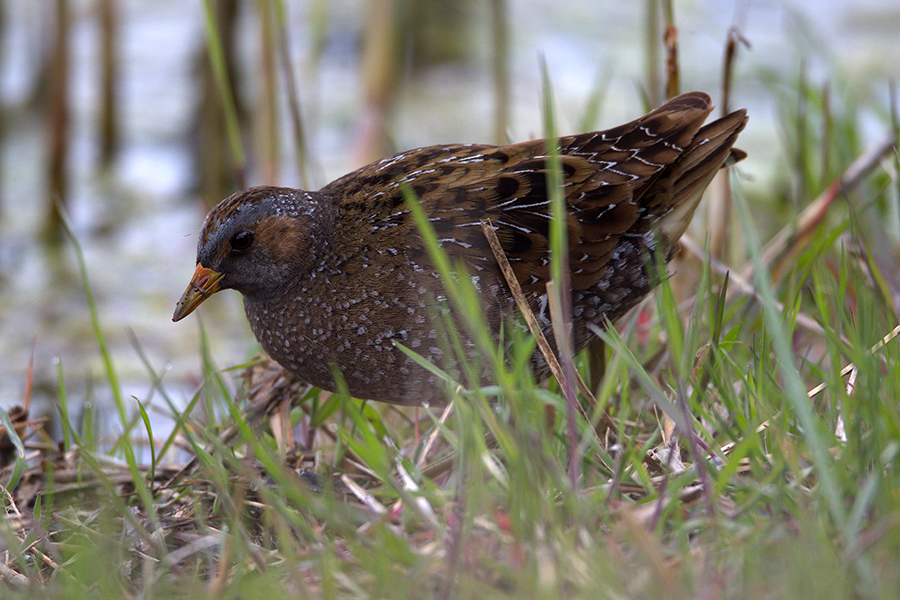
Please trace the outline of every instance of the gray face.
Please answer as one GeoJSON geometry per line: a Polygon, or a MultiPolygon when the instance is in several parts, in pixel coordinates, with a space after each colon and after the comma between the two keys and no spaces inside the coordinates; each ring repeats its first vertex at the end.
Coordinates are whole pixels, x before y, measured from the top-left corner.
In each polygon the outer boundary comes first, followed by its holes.
{"type": "Polygon", "coordinates": [[[309,222],[299,211],[285,211],[282,205],[289,199],[265,189],[253,188],[226,199],[210,212],[203,227],[198,245],[197,261],[205,267],[222,274],[221,289],[236,289],[247,297],[258,298],[272,297],[296,281],[308,266],[309,222]]]}

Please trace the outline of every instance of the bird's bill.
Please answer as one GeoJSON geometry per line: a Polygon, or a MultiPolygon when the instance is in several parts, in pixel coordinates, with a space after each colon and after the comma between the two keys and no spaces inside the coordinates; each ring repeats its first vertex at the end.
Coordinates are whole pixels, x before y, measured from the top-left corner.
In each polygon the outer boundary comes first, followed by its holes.
{"type": "Polygon", "coordinates": [[[203,302],[210,296],[220,290],[220,281],[224,274],[209,269],[198,263],[194,274],[187,288],[179,301],[177,302],[173,320],[177,322],[191,313],[203,302]]]}

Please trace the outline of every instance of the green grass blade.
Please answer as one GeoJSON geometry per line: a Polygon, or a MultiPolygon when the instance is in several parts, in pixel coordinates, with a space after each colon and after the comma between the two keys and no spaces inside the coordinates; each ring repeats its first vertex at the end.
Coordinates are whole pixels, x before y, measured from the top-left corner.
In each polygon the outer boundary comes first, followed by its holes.
{"type": "Polygon", "coordinates": [[[27,467],[27,463],[25,459],[25,449],[24,444],[14,427],[7,411],[2,407],[0,407],[0,421],[6,429],[7,435],[15,450],[14,466],[10,473],[9,480],[2,485],[7,490],[13,490],[18,484],[22,475],[27,467]]]}
{"type": "Polygon", "coordinates": [[[147,480],[153,482],[155,479],[155,474],[157,462],[156,450],[151,423],[149,416],[143,404],[136,398],[134,398],[137,404],[145,429],[151,454],[151,460],[150,469],[147,480]]]}
{"type": "Polygon", "coordinates": [[[74,232],[66,212],[60,207],[59,211],[64,228],[72,243],[84,288],[87,300],[92,325],[95,337],[98,343],[107,379],[123,428],[127,428],[129,421],[121,388],[114,362],[100,322],[97,306],[90,283],[86,264],[82,248],[74,232]]]}
{"type": "Polygon", "coordinates": [[[223,46],[216,19],[212,0],[204,0],[204,19],[207,35],[207,46],[225,116],[225,123],[232,154],[237,165],[242,168],[246,162],[233,94],[232,87],[226,66],[223,46]]]}
{"type": "Polygon", "coordinates": [[[578,477],[577,467],[580,463],[577,440],[576,425],[578,409],[575,388],[574,350],[572,340],[572,311],[568,233],[568,208],[563,189],[562,165],[558,138],[556,132],[552,86],[546,61],[542,56],[541,67],[543,91],[543,114],[546,139],[546,178],[547,192],[550,202],[550,221],[549,236],[551,285],[546,286],[551,310],[555,317],[551,317],[558,355],[565,381],[560,382],[567,404],[567,419],[569,443],[569,475],[573,490],[577,488],[578,477]]]}
{"type": "MultiPolygon", "coordinates": [[[[68,416],[69,412],[68,397],[65,384],[62,359],[58,357],[56,358],[57,374],[57,398],[59,405],[59,412],[68,416]]],[[[69,427],[62,426],[63,442],[63,450],[67,452],[71,447],[71,441],[69,427]]]]}
{"type": "Polygon", "coordinates": [[[775,297],[769,281],[768,270],[761,260],[761,246],[753,224],[750,218],[746,201],[741,193],[735,193],[734,197],[748,249],[754,265],[754,281],[762,300],[761,306],[769,338],[779,364],[784,386],[784,397],[799,422],[819,478],[819,487],[835,524],[844,534],[849,533],[847,517],[843,504],[841,491],[833,467],[833,461],[822,425],[815,412],[794,362],[794,358],[781,316],[775,309],[775,297]]]}

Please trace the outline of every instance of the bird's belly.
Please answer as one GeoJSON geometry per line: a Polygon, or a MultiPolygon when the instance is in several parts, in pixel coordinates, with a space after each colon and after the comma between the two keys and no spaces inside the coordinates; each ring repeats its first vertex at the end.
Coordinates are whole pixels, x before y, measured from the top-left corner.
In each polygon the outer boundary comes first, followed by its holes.
{"type": "Polygon", "coordinates": [[[354,397],[403,404],[441,404],[446,402],[438,380],[404,353],[395,343],[401,344],[432,362],[441,363],[445,353],[436,330],[420,311],[409,312],[406,307],[369,297],[358,302],[344,302],[336,307],[326,302],[313,303],[301,297],[296,297],[287,302],[257,303],[245,298],[245,308],[252,330],[267,354],[300,379],[317,387],[336,392],[344,389],[354,397]]]}
{"type": "MultiPolygon", "coordinates": [[[[435,294],[440,294],[439,279],[404,276],[398,269],[393,276],[401,282],[389,293],[368,291],[351,284],[342,290],[304,288],[270,301],[255,301],[245,297],[245,309],[253,331],[265,351],[282,366],[305,382],[330,391],[346,390],[354,397],[408,405],[440,405],[446,403],[446,394],[439,379],[414,361],[395,344],[400,344],[457,377],[459,370],[443,329],[446,313],[435,316],[435,294]]],[[[601,325],[608,319],[615,321],[649,292],[652,285],[643,261],[645,252],[637,241],[622,241],[603,279],[590,289],[573,292],[572,307],[574,345],[576,350],[585,346],[593,335],[590,325],[601,325]]],[[[492,288],[491,294],[482,294],[493,337],[499,339],[500,321],[512,313],[513,299],[502,297],[504,288],[492,288]]],[[[466,334],[467,328],[462,326],[455,332],[469,360],[479,360],[476,345],[466,334]]],[[[545,334],[555,348],[549,314],[538,315],[545,334]]],[[[539,379],[547,374],[546,364],[536,352],[532,362],[539,379]]],[[[482,361],[485,371],[481,382],[466,382],[475,385],[489,381],[488,361],[482,361]]],[[[509,324],[525,327],[521,319],[509,324]]],[[[450,319],[461,326],[461,319],[450,319]]]]}

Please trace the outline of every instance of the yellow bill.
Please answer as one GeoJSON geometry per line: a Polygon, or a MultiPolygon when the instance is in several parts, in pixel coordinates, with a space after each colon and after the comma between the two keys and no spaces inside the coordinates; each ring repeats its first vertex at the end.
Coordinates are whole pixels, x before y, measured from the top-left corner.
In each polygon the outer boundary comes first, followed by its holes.
{"type": "Polygon", "coordinates": [[[203,302],[210,296],[219,291],[222,274],[207,268],[198,263],[194,274],[187,288],[179,301],[177,302],[173,320],[177,322],[191,313],[203,302]]]}

